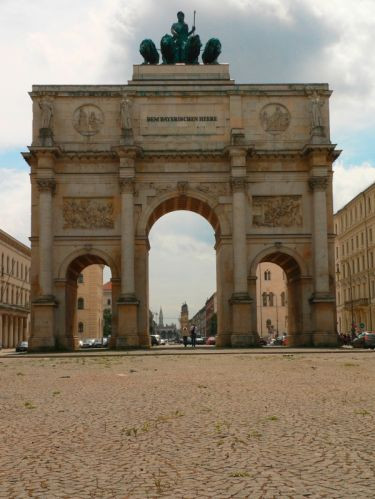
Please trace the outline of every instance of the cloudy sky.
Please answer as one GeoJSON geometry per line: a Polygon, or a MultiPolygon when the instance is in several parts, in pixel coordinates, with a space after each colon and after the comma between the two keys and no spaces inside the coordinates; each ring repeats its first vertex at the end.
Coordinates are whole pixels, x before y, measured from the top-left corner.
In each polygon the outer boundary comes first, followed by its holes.
{"type": "MultiPolygon", "coordinates": [[[[328,82],[334,91],[331,101],[331,138],[344,152],[336,164],[334,177],[335,209],[339,208],[375,180],[375,0],[211,0],[200,1],[150,0],[0,0],[0,58],[1,62],[0,95],[1,102],[0,123],[0,227],[27,244],[30,231],[28,169],[19,154],[31,141],[31,102],[27,94],[33,84],[123,83],[131,78],[132,64],[142,62],[137,48],[144,37],[157,41],[170,27],[178,10],[185,11],[187,23],[192,24],[193,10],[197,10],[197,30],[203,41],[215,36],[221,39],[223,47],[221,61],[230,63],[232,77],[239,83],[276,82],[328,82]]],[[[151,307],[156,312],[162,304],[166,318],[176,318],[181,303],[186,300],[194,314],[215,288],[215,259],[212,230],[206,221],[191,213],[174,213],[160,219],[154,226],[150,234],[152,249],[150,253],[151,307]]]]}

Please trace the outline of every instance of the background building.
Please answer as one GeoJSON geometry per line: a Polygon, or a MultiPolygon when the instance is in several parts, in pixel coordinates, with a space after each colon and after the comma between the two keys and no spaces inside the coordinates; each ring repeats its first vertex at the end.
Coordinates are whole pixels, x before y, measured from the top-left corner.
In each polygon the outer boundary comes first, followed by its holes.
{"type": "Polygon", "coordinates": [[[261,336],[266,338],[271,335],[276,335],[288,332],[287,282],[285,272],[278,265],[271,263],[265,262],[259,264],[257,270],[257,279],[256,283],[257,289],[257,305],[258,303],[257,317],[258,331],[261,336]]]}
{"type": "Polygon", "coordinates": [[[28,339],[29,334],[30,310],[30,262],[31,250],[26,246],[5,232],[0,229],[0,261],[1,265],[0,270],[0,342],[4,348],[12,348],[16,346],[19,341],[28,339]]]}
{"type": "Polygon", "coordinates": [[[374,304],[375,292],[375,270],[374,266],[375,256],[375,182],[373,184],[354,198],[334,215],[334,224],[336,236],[335,250],[336,262],[336,291],[337,313],[337,328],[339,333],[348,333],[352,328],[359,329],[374,330],[375,326],[374,304]]]}
{"type": "Polygon", "coordinates": [[[173,323],[169,324],[164,324],[164,318],[162,308],[160,308],[158,324],[154,326],[154,333],[160,335],[161,338],[169,340],[176,340],[178,336],[177,326],[173,323]]]}
{"type": "Polygon", "coordinates": [[[84,269],[78,278],[77,301],[77,330],[79,339],[88,338],[101,338],[103,335],[103,265],[90,265],[84,269]]]}
{"type": "Polygon", "coordinates": [[[180,323],[181,336],[182,334],[183,336],[183,331],[187,330],[186,331],[189,333],[189,316],[188,307],[186,303],[184,303],[181,308],[180,323]]]}

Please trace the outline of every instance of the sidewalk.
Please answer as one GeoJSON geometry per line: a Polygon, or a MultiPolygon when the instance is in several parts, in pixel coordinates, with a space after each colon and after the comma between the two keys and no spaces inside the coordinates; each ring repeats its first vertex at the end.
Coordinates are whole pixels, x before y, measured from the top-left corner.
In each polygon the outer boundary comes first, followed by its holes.
{"type": "Polygon", "coordinates": [[[0,357],[11,358],[16,359],[21,357],[26,359],[39,358],[72,358],[83,357],[87,358],[104,357],[124,357],[133,356],[137,357],[150,356],[157,356],[214,355],[294,355],[317,354],[325,354],[329,353],[340,354],[358,353],[365,354],[373,354],[375,350],[367,349],[354,349],[349,347],[331,348],[300,348],[278,347],[266,347],[246,349],[238,348],[217,348],[214,346],[199,346],[194,349],[190,347],[185,348],[181,345],[164,346],[154,347],[148,350],[119,350],[97,349],[87,349],[74,352],[23,353],[18,353],[13,349],[6,349],[0,350],[0,357]]]}

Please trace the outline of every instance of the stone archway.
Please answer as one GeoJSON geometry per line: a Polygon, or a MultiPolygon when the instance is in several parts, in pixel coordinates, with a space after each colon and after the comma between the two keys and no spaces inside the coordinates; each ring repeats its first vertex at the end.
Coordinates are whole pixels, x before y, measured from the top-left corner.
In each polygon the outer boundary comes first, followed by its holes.
{"type": "MultiPolygon", "coordinates": [[[[144,283],[142,288],[136,286],[136,293],[141,305],[148,302],[148,282],[149,278],[148,271],[148,265],[137,264],[137,258],[141,262],[148,262],[149,245],[142,244],[143,234],[147,240],[149,232],[156,221],[166,214],[181,210],[197,213],[207,220],[214,230],[216,243],[215,245],[216,255],[217,311],[218,322],[217,337],[217,343],[230,341],[230,337],[225,339],[225,332],[230,335],[230,326],[231,322],[228,290],[232,292],[224,280],[228,278],[224,273],[225,246],[222,242],[222,233],[228,230],[228,224],[225,216],[209,198],[188,190],[182,193],[177,190],[168,195],[155,199],[149,209],[142,214],[136,228],[139,243],[136,252],[136,274],[135,279],[136,283],[144,283]]],[[[148,325],[149,316],[147,306],[140,306],[140,322],[148,325]]]]}
{"type": "Polygon", "coordinates": [[[115,276],[117,317],[112,348],[149,348],[148,319],[148,232],[153,223],[168,210],[187,209],[202,214],[212,225],[216,233],[218,316],[220,330],[217,345],[247,347],[258,344],[253,288],[254,272],[249,270],[249,263],[267,257],[278,261],[282,254],[290,255],[286,265],[297,296],[299,287],[304,291],[302,313],[298,313],[295,333],[302,328],[299,344],[330,345],[335,344],[334,259],[334,238],[332,196],[332,163],[339,155],[329,138],[329,99],[331,92],[326,84],[302,85],[237,85],[230,77],[228,64],[193,66],[138,65],[134,67],[133,79],[126,85],[34,86],[31,95],[34,110],[32,143],[24,157],[31,167],[32,211],[31,258],[31,351],[57,348],[75,348],[66,324],[68,266],[73,276],[75,265],[82,266],[87,255],[96,255],[96,261],[106,261],[115,276]],[[311,124],[310,109],[318,94],[320,99],[319,126],[311,124]],[[124,97],[129,100],[125,127],[122,113],[124,97]],[[298,262],[299,272],[295,275],[293,261],[298,262]],[[47,116],[42,109],[53,109],[47,116]],[[300,257],[291,255],[292,248],[300,257]],[[300,261],[306,261],[306,271],[300,261]]]}
{"type": "Polygon", "coordinates": [[[61,264],[59,271],[59,278],[55,280],[56,286],[56,294],[57,304],[55,312],[56,316],[55,345],[55,349],[71,350],[75,350],[79,349],[77,331],[77,280],[79,276],[86,267],[97,264],[107,266],[111,269],[112,277],[112,337],[115,338],[117,331],[117,307],[116,302],[119,294],[118,287],[118,277],[117,266],[110,256],[103,251],[98,250],[90,253],[83,249],[74,252],[66,257],[61,264]]]}
{"type": "Polygon", "coordinates": [[[287,247],[277,247],[273,246],[262,250],[253,261],[251,265],[249,279],[250,287],[249,292],[253,299],[253,317],[255,318],[253,327],[256,327],[257,303],[260,298],[256,292],[256,271],[258,264],[266,262],[273,263],[282,268],[285,273],[287,281],[288,311],[288,346],[312,346],[314,343],[311,326],[311,317],[312,313],[310,300],[313,289],[312,286],[312,278],[308,274],[308,270],[305,263],[297,252],[287,247]]]}

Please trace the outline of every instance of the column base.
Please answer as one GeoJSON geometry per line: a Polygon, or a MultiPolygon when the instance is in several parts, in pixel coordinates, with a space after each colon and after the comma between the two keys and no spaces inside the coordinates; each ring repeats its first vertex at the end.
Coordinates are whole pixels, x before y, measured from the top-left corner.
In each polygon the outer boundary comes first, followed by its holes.
{"type": "Polygon", "coordinates": [[[338,345],[338,340],[336,330],[336,320],[335,297],[328,293],[314,293],[311,298],[310,301],[312,305],[313,313],[313,323],[312,342],[314,347],[333,347],[338,345]]]}
{"type": "Polygon", "coordinates": [[[140,344],[138,332],[138,309],[139,303],[134,295],[121,295],[117,301],[118,317],[118,327],[117,336],[111,340],[110,346],[113,348],[120,349],[139,348],[140,344]]]}
{"type": "Polygon", "coordinates": [[[223,348],[232,346],[231,341],[231,333],[229,332],[225,332],[227,333],[218,333],[216,337],[216,347],[223,348]]]}
{"type": "Polygon", "coordinates": [[[253,333],[249,332],[247,333],[232,333],[231,338],[231,346],[235,348],[249,348],[258,347],[259,345],[259,337],[257,333],[253,333]]]}
{"type": "Polygon", "coordinates": [[[251,331],[251,308],[253,301],[247,293],[234,293],[230,301],[232,308],[232,324],[231,345],[232,347],[241,348],[255,347],[259,346],[259,336],[257,332],[251,331]]]}
{"type": "Polygon", "coordinates": [[[56,342],[54,334],[54,322],[55,308],[57,304],[54,296],[50,295],[42,295],[32,302],[32,328],[28,344],[28,352],[49,351],[56,349],[56,342]]]}

